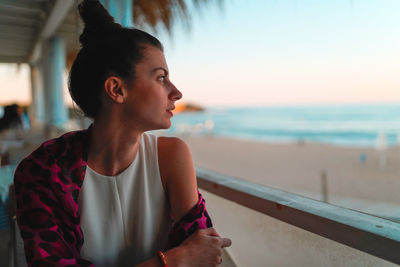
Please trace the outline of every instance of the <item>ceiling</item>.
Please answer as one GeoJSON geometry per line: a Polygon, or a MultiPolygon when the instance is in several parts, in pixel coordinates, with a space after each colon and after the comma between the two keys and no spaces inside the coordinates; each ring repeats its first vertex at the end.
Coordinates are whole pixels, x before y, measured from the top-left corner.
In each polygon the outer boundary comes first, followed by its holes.
{"type": "Polygon", "coordinates": [[[77,0],[0,0],[0,63],[35,63],[41,58],[42,45],[45,41],[53,36],[59,36],[64,39],[67,50],[67,55],[73,55],[77,52],[79,34],[81,27],[77,12],[77,0]]]}

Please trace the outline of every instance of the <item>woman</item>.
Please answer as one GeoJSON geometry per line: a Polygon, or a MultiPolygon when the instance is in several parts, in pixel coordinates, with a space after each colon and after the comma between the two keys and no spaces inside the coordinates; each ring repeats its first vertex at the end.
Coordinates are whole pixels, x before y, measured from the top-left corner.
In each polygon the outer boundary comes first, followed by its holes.
{"type": "Polygon", "coordinates": [[[73,64],[70,74],[69,89],[72,97],[77,104],[94,122],[88,130],[68,133],[58,138],[46,142],[20,163],[16,171],[14,180],[17,202],[17,219],[25,245],[27,261],[32,266],[133,266],[139,263],[143,266],[159,266],[166,263],[170,266],[217,266],[221,261],[221,248],[230,245],[230,239],[220,238],[212,227],[212,223],[205,208],[205,203],[197,188],[195,173],[189,150],[184,142],[176,138],[158,137],[145,133],[149,130],[169,128],[175,101],[182,97],[180,91],[171,83],[161,44],[156,38],[140,30],[124,28],[117,24],[97,0],[86,0],[78,7],[85,26],[80,41],[82,46],[73,64]]]}

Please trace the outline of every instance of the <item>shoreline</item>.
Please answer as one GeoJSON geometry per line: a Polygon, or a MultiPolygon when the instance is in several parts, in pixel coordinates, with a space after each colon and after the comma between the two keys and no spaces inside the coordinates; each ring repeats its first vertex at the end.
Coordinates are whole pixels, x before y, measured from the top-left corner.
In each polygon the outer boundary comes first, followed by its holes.
{"type": "MultiPolygon", "coordinates": [[[[298,139],[290,138],[281,138],[283,139],[275,138],[277,139],[266,137],[267,138],[262,138],[251,136],[247,137],[243,135],[228,135],[218,134],[199,132],[184,132],[164,130],[158,130],[154,132],[160,132],[160,134],[169,136],[190,137],[205,137],[214,138],[229,139],[239,141],[245,141],[261,143],[274,144],[312,144],[325,145],[329,146],[351,148],[372,149],[376,149],[378,145],[378,140],[375,140],[375,142],[353,142],[355,143],[347,142],[341,142],[323,141],[313,140],[305,138],[296,138],[298,139]]],[[[395,143],[391,142],[388,142],[384,145],[388,148],[400,147],[400,138],[399,141],[395,143]]]]}

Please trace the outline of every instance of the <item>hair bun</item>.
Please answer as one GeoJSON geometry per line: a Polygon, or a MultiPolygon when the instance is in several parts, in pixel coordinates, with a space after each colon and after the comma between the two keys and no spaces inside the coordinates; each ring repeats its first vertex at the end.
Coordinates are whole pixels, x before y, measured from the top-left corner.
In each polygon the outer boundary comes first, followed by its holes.
{"type": "Polygon", "coordinates": [[[98,0],[85,0],[80,3],[78,7],[79,13],[83,21],[85,26],[83,31],[79,39],[83,47],[90,45],[91,43],[95,43],[98,45],[101,40],[105,40],[106,38],[104,34],[116,32],[115,31],[122,28],[122,26],[114,21],[114,19],[98,0]]]}

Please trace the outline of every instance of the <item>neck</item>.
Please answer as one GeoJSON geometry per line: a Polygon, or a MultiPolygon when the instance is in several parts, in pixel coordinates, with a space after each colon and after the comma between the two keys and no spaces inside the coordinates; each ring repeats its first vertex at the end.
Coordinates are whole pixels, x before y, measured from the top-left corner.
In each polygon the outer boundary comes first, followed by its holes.
{"type": "Polygon", "coordinates": [[[88,165],[94,170],[102,175],[113,176],[121,172],[129,166],[135,158],[137,153],[139,141],[143,131],[136,129],[132,129],[132,126],[117,119],[114,119],[99,115],[100,119],[96,119],[93,124],[91,134],[89,138],[88,165]]]}

